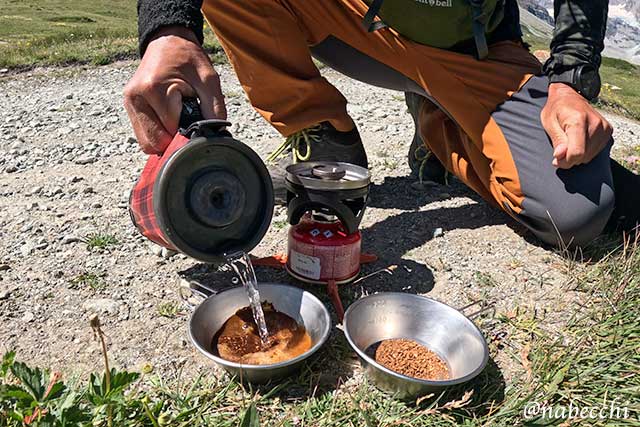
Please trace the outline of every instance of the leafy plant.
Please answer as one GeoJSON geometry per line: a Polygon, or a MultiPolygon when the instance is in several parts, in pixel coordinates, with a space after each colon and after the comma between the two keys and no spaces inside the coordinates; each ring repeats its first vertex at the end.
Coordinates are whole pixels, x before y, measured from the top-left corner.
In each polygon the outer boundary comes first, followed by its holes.
{"type": "Polygon", "coordinates": [[[181,311],[181,306],[179,302],[174,301],[162,302],[157,308],[158,315],[168,318],[174,318],[183,313],[181,311]]]}
{"type": "Polygon", "coordinates": [[[99,232],[101,233],[93,233],[86,236],[83,240],[87,245],[88,249],[105,249],[111,246],[119,245],[119,242],[115,235],[99,232]]]}

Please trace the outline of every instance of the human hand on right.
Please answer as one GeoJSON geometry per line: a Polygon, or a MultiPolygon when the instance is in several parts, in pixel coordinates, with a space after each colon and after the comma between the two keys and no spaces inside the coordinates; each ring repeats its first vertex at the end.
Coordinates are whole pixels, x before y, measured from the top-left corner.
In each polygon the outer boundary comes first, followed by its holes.
{"type": "Polygon", "coordinates": [[[219,77],[207,55],[199,44],[193,32],[183,27],[167,27],[160,30],[150,42],[138,68],[124,89],[124,105],[132,124],[135,135],[143,151],[148,154],[161,154],[171,142],[178,130],[183,98],[192,97],[199,97],[202,114],[205,119],[226,119],[227,114],[219,77]]]}

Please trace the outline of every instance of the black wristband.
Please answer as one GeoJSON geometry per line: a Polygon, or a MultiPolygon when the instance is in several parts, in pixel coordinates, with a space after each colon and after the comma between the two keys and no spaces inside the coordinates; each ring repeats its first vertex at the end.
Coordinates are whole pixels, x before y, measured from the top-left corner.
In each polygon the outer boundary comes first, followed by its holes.
{"type": "Polygon", "coordinates": [[[163,27],[172,26],[180,26],[192,30],[201,45],[204,39],[203,32],[203,26],[204,20],[200,10],[203,0],[138,0],[138,18],[139,52],[142,57],[151,39],[155,33],[163,27]]]}

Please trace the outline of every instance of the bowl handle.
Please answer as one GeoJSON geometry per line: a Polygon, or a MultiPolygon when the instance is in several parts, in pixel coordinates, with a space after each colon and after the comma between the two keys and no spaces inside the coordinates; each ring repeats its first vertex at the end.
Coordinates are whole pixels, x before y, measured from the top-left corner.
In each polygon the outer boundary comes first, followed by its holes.
{"type": "Polygon", "coordinates": [[[472,320],[487,312],[492,311],[495,317],[495,303],[482,300],[476,300],[465,306],[457,309],[469,319],[472,320]],[[480,306],[477,310],[469,314],[467,314],[464,312],[476,306],[480,306]]]}
{"type": "Polygon", "coordinates": [[[179,295],[184,305],[192,311],[203,301],[217,292],[194,280],[189,281],[185,280],[182,280],[179,287],[179,295]],[[198,303],[194,302],[195,300],[199,300],[198,303]]]}

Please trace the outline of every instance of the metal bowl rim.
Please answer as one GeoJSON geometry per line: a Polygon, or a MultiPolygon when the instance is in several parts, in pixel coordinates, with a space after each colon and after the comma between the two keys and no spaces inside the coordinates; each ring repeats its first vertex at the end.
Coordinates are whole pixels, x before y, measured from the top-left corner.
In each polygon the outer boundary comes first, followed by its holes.
{"type": "Polygon", "coordinates": [[[434,299],[419,295],[396,292],[382,292],[364,297],[353,303],[349,306],[344,315],[343,328],[345,336],[351,347],[355,350],[357,354],[369,364],[385,373],[400,379],[423,385],[431,386],[446,387],[461,384],[471,380],[482,372],[488,363],[489,357],[489,349],[483,334],[473,321],[472,321],[461,312],[453,307],[434,299]],[[353,340],[349,332],[348,321],[350,312],[356,307],[361,304],[367,299],[374,297],[384,297],[386,296],[398,296],[418,298],[423,300],[427,300],[447,307],[463,317],[469,322],[478,333],[481,338],[483,349],[483,359],[480,365],[473,371],[465,376],[443,381],[425,380],[403,375],[385,367],[380,364],[360,350],[353,340]]]}
{"type": "Polygon", "coordinates": [[[327,340],[329,336],[331,327],[331,320],[327,307],[317,297],[310,292],[295,286],[288,285],[269,282],[259,282],[257,287],[266,286],[273,286],[283,288],[292,288],[301,291],[303,295],[306,294],[322,308],[322,314],[326,321],[319,340],[306,352],[294,358],[274,364],[260,365],[243,364],[229,361],[215,355],[198,343],[193,334],[192,328],[194,316],[208,300],[221,296],[240,287],[231,288],[210,296],[200,303],[193,311],[189,320],[189,337],[192,343],[201,353],[221,366],[226,367],[246,370],[250,369],[260,371],[286,367],[306,359],[315,353],[327,340]]]}

